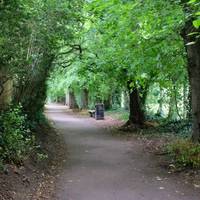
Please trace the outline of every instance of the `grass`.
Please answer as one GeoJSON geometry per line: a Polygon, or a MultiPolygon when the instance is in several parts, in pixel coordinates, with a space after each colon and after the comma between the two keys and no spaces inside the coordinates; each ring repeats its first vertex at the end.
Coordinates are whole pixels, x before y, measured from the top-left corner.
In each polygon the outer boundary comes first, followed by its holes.
{"type": "Polygon", "coordinates": [[[196,168],[200,169],[200,144],[195,144],[190,141],[192,140],[178,138],[178,139],[174,141],[167,146],[167,149],[172,160],[173,160],[174,164],[178,166],[178,167],[185,168],[189,167],[190,168],[196,168]]]}
{"type": "Polygon", "coordinates": [[[124,121],[127,121],[129,118],[129,112],[126,110],[122,109],[119,109],[115,110],[110,110],[105,112],[106,115],[109,116],[114,117],[112,118],[116,119],[124,121]]]}

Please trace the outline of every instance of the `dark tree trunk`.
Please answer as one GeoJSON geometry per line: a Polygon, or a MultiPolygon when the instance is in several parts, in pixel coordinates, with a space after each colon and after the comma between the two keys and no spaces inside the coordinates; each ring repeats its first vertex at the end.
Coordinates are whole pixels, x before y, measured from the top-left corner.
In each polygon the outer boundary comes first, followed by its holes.
{"type": "Polygon", "coordinates": [[[85,89],[83,90],[82,99],[82,107],[83,109],[87,109],[88,107],[88,105],[89,93],[87,89],[85,89]]]}
{"type": "Polygon", "coordinates": [[[187,109],[186,118],[189,120],[193,119],[192,118],[192,98],[191,89],[190,85],[188,89],[188,93],[187,106],[186,104],[187,108],[185,109],[187,109]]]}
{"type": "Polygon", "coordinates": [[[129,84],[128,85],[129,95],[130,99],[129,104],[130,109],[129,120],[127,123],[130,124],[143,125],[144,121],[144,112],[142,108],[141,99],[140,95],[139,94],[138,88],[134,87],[136,88],[131,88],[129,84]]]}
{"type": "Polygon", "coordinates": [[[69,108],[72,109],[77,109],[78,107],[77,101],[76,100],[75,95],[73,91],[70,91],[69,94],[69,108]]]}
{"type": "Polygon", "coordinates": [[[108,97],[105,101],[104,99],[104,106],[105,110],[108,110],[112,108],[112,96],[111,95],[109,96],[108,97]]]}
{"type": "Polygon", "coordinates": [[[200,38],[193,36],[189,36],[190,33],[197,32],[197,31],[198,30],[193,28],[192,20],[187,22],[183,31],[182,34],[186,47],[187,52],[188,64],[188,70],[189,78],[191,93],[192,114],[193,120],[193,127],[192,138],[194,142],[200,142],[200,38]]]}

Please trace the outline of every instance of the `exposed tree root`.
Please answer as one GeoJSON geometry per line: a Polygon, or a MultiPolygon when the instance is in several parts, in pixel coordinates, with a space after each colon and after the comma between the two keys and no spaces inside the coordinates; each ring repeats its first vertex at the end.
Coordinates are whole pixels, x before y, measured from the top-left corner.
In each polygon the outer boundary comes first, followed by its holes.
{"type": "Polygon", "coordinates": [[[158,126],[160,125],[156,122],[152,122],[148,121],[141,123],[137,123],[131,122],[129,119],[126,123],[119,128],[120,131],[129,132],[133,132],[143,129],[154,128],[158,126]]]}
{"type": "Polygon", "coordinates": [[[144,128],[144,124],[140,124],[132,122],[129,120],[128,121],[118,129],[121,131],[127,132],[138,131],[139,129],[143,129],[144,128]]]}

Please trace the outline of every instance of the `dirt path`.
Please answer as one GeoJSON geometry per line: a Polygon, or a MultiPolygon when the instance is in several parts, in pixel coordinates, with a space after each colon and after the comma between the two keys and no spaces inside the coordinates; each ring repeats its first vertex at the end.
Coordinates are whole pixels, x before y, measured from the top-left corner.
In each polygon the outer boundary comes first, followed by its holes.
{"type": "Polygon", "coordinates": [[[195,188],[189,184],[183,183],[182,179],[168,173],[163,169],[157,166],[152,155],[143,152],[142,145],[137,141],[129,141],[113,136],[98,126],[96,121],[93,119],[81,117],[68,113],[64,107],[60,106],[49,106],[47,112],[48,117],[55,122],[55,127],[59,133],[64,135],[65,141],[68,148],[68,157],[63,172],[58,179],[56,195],[55,199],[58,200],[200,200],[200,190],[195,188]]]}

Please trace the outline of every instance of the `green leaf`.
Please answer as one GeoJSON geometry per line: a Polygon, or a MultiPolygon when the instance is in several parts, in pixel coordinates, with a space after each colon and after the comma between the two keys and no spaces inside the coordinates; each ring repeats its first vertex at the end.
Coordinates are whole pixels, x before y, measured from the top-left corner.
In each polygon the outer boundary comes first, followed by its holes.
{"type": "Polygon", "coordinates": [[[191,4],[196,2],[196,0],[191,0],[187,3],[191,4]]]}
{"type": "Polygon", "coordinates": [[[196,19],[198,20],[194,20],[193,23],[193,24],[195,28],[199,28],[200,26],[200,19],[196,19]]]}

